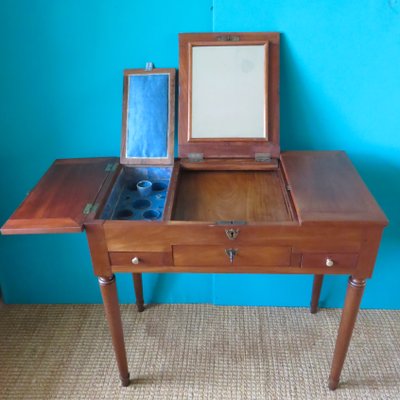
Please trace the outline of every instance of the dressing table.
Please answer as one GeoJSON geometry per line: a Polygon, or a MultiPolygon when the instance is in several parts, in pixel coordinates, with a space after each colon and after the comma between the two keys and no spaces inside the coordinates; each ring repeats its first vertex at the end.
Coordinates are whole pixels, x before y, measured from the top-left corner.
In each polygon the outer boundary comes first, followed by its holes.
{"type": "Polygon", "coordinates": [[[279,33],[208,33],[204,34],[181,34],[179,38],[180,61],[179,72],[179,158],[174,159],[175,69],[126,70],[124,74],[123,121],[120,157],[56,160],[41,180],[1,229],[2,234],[32,234],[86,231],[94,272],[98,278],[122,384],[126,387],[130,382],[117,294],[115,273],[132,273],[138,310],[143,312],[142,273],[151,272],[314,274],[310,312],[316,312],[324,274],[350,275],[329,378],[329,389],[337,388],[367,278],[371,277],[383,230],[388,221],[343,151],[304,151],[280,152],[279,129],[279,33]]]}

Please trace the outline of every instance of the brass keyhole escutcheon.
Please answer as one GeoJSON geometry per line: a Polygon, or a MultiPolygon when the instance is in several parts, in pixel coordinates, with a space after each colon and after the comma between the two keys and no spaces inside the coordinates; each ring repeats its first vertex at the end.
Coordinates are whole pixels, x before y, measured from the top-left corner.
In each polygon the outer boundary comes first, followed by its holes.
{"type": "Polygon", "coordinates": [[[238,249],[235,249],[231,248],[229,249],[225,249],[225,252],[226,254],[229,258],[231,264],[233,264],[234,257],[238,254],[238,249]]]}
{"type": "Polygon", "coordinates": [[[227,236],[229,240],[234,240],[238,237],[239,233],[239,229],[229,228],[231,229],[225,229],[226,236],[227,236]]]}

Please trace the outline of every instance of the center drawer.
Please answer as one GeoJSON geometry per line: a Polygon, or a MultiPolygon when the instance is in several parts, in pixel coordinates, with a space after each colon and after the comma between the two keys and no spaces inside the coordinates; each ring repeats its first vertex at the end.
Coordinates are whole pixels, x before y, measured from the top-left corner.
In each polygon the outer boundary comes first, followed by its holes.
{"type": "Polygon", "coordinates": [[[229,247],[218,245],[174,245],[173,250],[174,265],[179,266],[216,266],[220,265],[227,266],[231,265],[240,266],[291,266],[291,260],[292,248],[287,246],[235,246],[229,247]],[[233,252],[235,254],[230,257],[233,252]]]}

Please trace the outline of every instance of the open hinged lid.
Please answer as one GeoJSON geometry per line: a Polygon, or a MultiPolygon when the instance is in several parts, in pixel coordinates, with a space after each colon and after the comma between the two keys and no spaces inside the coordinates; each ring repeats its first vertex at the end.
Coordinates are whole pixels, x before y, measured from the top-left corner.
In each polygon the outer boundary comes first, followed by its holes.
{"type": "Polygon", "coordinates": [[[179,34],[180,67],[179,116],[179,157],[184,158],[253,158],[263,160],[279,157],[280,150],[279,135],[279,33],[200,33],[200,34],[179,34]]]}
{"type": "Polygon", "coordinates": [[[120,158],[121,164],[162,165],[172,165],[174,158],[174,130],[175,88],[175,69],[152,69],[148,70],[130,69],[124,71],[123,115],[121,153],[120,158]]]}
{"type": "Polygon", "coordinates": [[[2,234],[54,233],[79,232],[83,230],[84,225],[88,220],[93,219],[99,205],[106,195],[111,183],[118,172],[118,158],[89,158],[56,160],[38,183],[0,230],[2,234]]]}

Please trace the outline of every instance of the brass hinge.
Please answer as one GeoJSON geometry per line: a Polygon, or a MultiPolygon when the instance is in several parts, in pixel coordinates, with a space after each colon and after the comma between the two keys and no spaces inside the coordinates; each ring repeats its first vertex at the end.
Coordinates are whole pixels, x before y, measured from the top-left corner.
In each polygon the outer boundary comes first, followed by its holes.
{"type": "Polygon", "coordinates": [[[91,203],[87,203],[84,208],[82,213],[85,215],[87,215],[93,212],[96,212],[99,206],[97,203],[93,204],[91,203]]]}
{"type": "Polygon", "coordinates": [[[269,153],[255,153],[255,161],[258,162],[267,162],[271,161],[271,154],[269,153]]]}
{"type": "Polygon", "coordinates": [[[188,156],[189,161],[192,162],[200,162],[204,160],[204,156],[203,153],[189,153],[188,156]]]}
{"type": "Polygon", "coordinates": [[[117,168],[118,167],[118,163],[108,163],[105,168],[105,172],[114,172],[117,168]]]}

